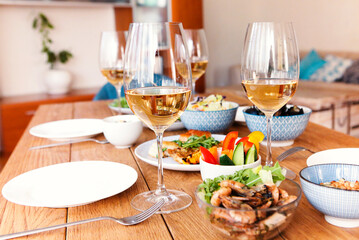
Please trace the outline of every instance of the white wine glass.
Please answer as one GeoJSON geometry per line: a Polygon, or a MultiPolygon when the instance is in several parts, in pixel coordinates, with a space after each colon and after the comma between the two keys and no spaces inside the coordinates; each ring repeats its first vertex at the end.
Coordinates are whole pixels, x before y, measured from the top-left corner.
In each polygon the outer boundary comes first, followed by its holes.
{"type": "Polygon", "coordinates": [[[204,75],[208,64],[209,55],[208,46],[204,29],[185,29],[186,38],[191,65],[192,75],[192,95],[196,94],[195,93],[195,88],[196,82],[200,77],[204,75]]]}
{"type": "Polygon", "coordinates": [[[127,31],[107,31],[101,33],[100,47],[99,60],[101,72],[106,78],[116,89],[118,96],[119,104],[119,108],[121,111],[121,100],[123,81],[123,62],[125,51],[126,43],[127,31]]]}
{"type": "Polygon", "coordinates": [[[162,150],[162,140],[164,131],[178,119],[185,110],[190,100],[192,79],[188,52],[181,23],[131,23],[126,48],[124,67],[124,83],[125,95],[129,106],[135,115],[141,119],[149,128],[153,130],[156,136],[158,153],[158,178],[156,190],[151,191],[139,194],[131,201],[131,205],[136,209],[142,211],[146,209],[162,198],[168,200],[158,213],[170,213],[184,209],[192,203],[192,198],[186,193],[176,190],[169,190],[165,188],[163,177],[162,150]]]}
{"type": "Polygon", "coordinates": [[[248,25],[242,54],[241,75],[242,85],[246,93],[249,100],[265,114],[267,121],[267,154],[265,166],[273,166],[271,146],[271,134],[272,128],[271,126],[273,114],[283,106],[291,99],[295,92],[298,84],[299,72],[299,55],[295,33],[292,23],[256,22],[248,25]]]}

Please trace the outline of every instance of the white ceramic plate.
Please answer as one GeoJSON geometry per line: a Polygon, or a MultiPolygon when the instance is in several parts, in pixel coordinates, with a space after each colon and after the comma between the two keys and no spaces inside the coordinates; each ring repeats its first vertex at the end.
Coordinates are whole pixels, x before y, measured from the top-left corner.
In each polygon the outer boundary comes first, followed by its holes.
{"type": "Polygon", "coordinates": [[[170,126],[169,127],[169,128],[165,130],[169,131],[173,131],[178,130],[185,128],[183,123],[182,122],[177,120],[177,121],[170,126]]]}
{"type": "Polygon", "coordinates": [[[108,105],[108,106],[110,109],[119,113],[128,114],[133,114],[132,110],[129,108],[122,108],[122,109],[119,107],[115,107],[108,105]]]}
{"type": "MultiPolygon", "coordinates": [[[[148,155],[149,150],[152,145],[156,140],[152,140],[144,143],[140,145],[135,149],[135,153],[138,158],[139,158],[143,161],[151,165],[156,166],[158,165],[157,160],[157,159],[152,157],[148,155]]],[[[199,171],[200,169],[200,165],[198,164],[190,165],[180,164],[178,163],[170,157],[166,157],[168,158],[163,158],[163,168],[165,169],[181,171],[199,171]]],[[[177,140],[179,139],[179,135],[175,135],[175,136],[164,137],[163,140],[166,141],[170,141],[177,140]]],[[[215,139],[220,141],[224,140],[225,136],[226,135],[222,135],[212,134],[212,135],[215,139]]]]}
{"type": "Polygon", "coordinates": [[[352,164],[359,165],[359,159],[358,161],[359,152],[359,148],[339,148],[337,149],[333,149],[321,151],[314,154],[310,156],[307,160],[307,164],[308,166],[320,164],[333,163],[339,163],[352,164]]]}
{"type": "Polygon", "coordinates": [[[6,183],[2,190],[2,194],[7,200],[17,204],[29,206],[58,208],[71,207],[86,204],[112,196],[126,190],[136,182],[137,178],[137,172],[131,167],[120,163],[104,161],[79,161],[52,165],[45,167],[29,171],[18,176],[6,183]]]}
{"type": "Polygon", "coordinates": [[[236,122],[245,123],[245,118],[243,113],[243,109],[248,108],[248,106],[239,106],[237,110],[236,117],[235,115],[235,120],[236,122]]]}
{"type": "Polygon", "coordinates": [[[91,137],[100,133],[102,133],[103,129],[103,121],[100,119],[71,119],[67,120],[63,120],[44,123],[33,127],[30,130],[30,134],[37,137],[48,138],[57,141],[64,141],[76,139],[87,138],[91,137]]]}

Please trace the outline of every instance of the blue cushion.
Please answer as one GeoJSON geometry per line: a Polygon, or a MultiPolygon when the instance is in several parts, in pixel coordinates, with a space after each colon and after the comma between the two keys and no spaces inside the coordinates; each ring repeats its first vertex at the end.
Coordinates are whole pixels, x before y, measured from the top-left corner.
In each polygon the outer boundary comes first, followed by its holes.
{"type": "MultiPolygon", "coordinates": [[[[118,94],[116,89],[112,84],[108,83],[106,83],[99,91],[95,96],[93,99],[94,101],[101,100],[117,99],[118,98],[118,94]]],[[[122,87],[122,92],[121,97],[124,97],[124,91],[122,87]]]]}
{"type": "Polygon", "coordinates": [[[300,79],[304,79],[305,80],[310,79],[310,76],[320,68],[327,62],[321,58],[315,50],[311,50],[301,61],[300,66],[300,79]]]}

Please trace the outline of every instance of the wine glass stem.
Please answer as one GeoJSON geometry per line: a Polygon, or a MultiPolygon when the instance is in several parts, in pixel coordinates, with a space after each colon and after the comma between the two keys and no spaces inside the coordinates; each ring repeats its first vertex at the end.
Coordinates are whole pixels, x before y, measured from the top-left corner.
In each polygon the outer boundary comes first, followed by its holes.
{"type": "Polygon", "coordinates": [[[158,152],[157,156],[158,160],[158,179],[156,193],[158,195],[168,195],[168,194],[165,187],[163,177],[163,164],[162,157],[163,153],[162,149],[163,133],[164,132],[155,132],[156,136],[158,152]]]}
{"type": "Polygon", "coordinates": [[[273,114],[270,114],[268,113],[264,115],[266,115],[267,125],[267,152],[265,166],[273,166],[272,156],[271,141],[272,122],[272,120],[273,114]]]}
{"type": "Polygon", "coordinates": [[[119,106],[120,112],[121,113],[122,106],[121,102],[122,88],[122,84],[118,83],[120,84],[115,85],[115,86],[117,93],[119,102],[119,106]]]}
{"type": "Polygon", "coordinates": [[[194,100],[195,92],[195,88],[196,82],[194,79],[192,82],[192,88],[191,99],[194,100]]]}

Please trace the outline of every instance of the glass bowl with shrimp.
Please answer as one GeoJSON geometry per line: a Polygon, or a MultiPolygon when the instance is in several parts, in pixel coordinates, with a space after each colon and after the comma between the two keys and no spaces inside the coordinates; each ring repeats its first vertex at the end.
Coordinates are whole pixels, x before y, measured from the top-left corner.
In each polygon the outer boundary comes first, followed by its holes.
{"type": "Polygon", "coordinates": [[[197,202],[202,211],[213,227],[228,238],[235,239],[270,239],[276,236],[285,229],[292,219],[301,198],[302,191],[299,185],[294,181],[287,179],[278,184],[262,184],[250,187],[234,180],[224,179],[219,184],[215,191],[209,195],[203,188],[203,184],[199,185],[195,194],[197,202]]]}

